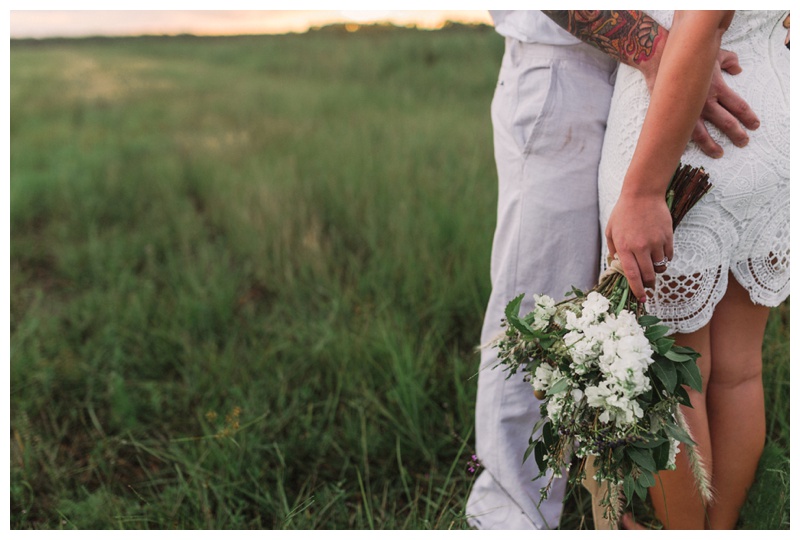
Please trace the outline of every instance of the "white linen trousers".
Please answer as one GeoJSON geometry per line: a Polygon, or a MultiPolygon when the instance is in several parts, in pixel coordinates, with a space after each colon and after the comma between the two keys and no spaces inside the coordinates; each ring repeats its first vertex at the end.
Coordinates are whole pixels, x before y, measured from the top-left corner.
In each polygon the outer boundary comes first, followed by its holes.
{"type": "MultiPolygon", "coordinates": [[[[594,285],[598,276],[600,241],[597,190],[598,167],[617,63],[589,45],[548,45],[524,43],[508,37],[492,108],[495,154],[499,185],[497,220],[491,256],[492,291],[485,316],[481,339],[486,344],[500,333],[506,304],[520,293],[526,293],[521,313],[532,310],[532,294],[548,294],[558,301],[575,286],[584,290],[594,285]]],[[[482,466],[465,507],[470,525],[479,529],[557,529],[565,490],[565,478],[555,479],[549,497],[540,503],[540,489],[549,483],[549,475],[532,482],[539,472],[532,456],[522,463],[532,428],[540,417],[539,404],[521,371],[510,379],[498,362],[495,348],[482,350],[476,405],[476,451],[482,466]]]]}

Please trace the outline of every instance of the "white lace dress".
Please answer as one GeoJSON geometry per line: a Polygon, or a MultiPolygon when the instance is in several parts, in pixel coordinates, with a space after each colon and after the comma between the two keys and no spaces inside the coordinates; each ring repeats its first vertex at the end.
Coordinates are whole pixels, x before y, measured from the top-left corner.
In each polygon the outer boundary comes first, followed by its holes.
{"type": "MultiPolygon", "coordinates": [[[[726,82],[749,103],[761,121],[760,128],[750,133],[750,143],[744,148],[736,148],[711,125],[708,130],[726,151],[722,159],[708,158],[691,142],[682,158],[682,163],[705,168],[714,187],[684,219],[674,236],[674,258],[667,271],[659,277],[655,294],[648,299],[647,310],[667,323],[674,331],[685,333],[697,330],[709,322],[714,309],[727,289],[729,271],[758,305],[776,306],[789,295],[789,154],[789,51],[784,44],[786,33],[782,23],[788,11],[738,11],[722,40],[722,48],[737,52],[743,72],[735,76],[724,74],[726,82]]],[[[615,86],[599,172],[599,197],[601,225],[603,232],[616,201],[644,119],[650,97],[640,72],[626,66],[620,66],[615,86]]],[[[671,26],[673,11],[654,11],[649,14],[667,29],[671,26]]]]}

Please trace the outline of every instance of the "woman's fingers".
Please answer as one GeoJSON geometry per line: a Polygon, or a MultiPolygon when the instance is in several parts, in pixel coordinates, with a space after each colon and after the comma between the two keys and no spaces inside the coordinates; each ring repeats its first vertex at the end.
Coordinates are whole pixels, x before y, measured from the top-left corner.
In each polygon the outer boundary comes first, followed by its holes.
{"type": "Polygon", "coordinates": [[[669,264],[669,259],[665,256],[661,258],[654,257],[653,263],[654,271],[657,275],[665,272],[669,264]]]}
{"type": "Polygon", "coordinates": [[[656,284],[656,274],[666,269],[664,259],[671,260],[673,245],[672,221],[670,213],[664,200],[658,197],[644,196],[622,196],[618,200],[609,218],[605,233],[611,255],[616,254],[631,289],[637,300],[644,302],[646,298],[645,288],[654,288],[656,284]]]}
{"type": "Polygon", "coordinates": [[[631,291],[640,302],[644,302],[646,295],[639,264],[632,252],[625,251],[621,252],[616,252],[631,291]]]}
{"type": "MultiPolygon", "coordinates": [[[[639,266],[642,283],[645,288],[653,289],[655,286],[655,280],[656,274],[651,253],[641,253],[636,256],[639,266]]],[[[641,299],[644,295],[644,290],[641,295],[637,295],[637,298],[641,299]]]]}
{"type": "Polygon", "coordinates": [[[615,252],[619,260],[632,292],[640,302],[646,301],[646,289],[654,289],[656,285],[656,275],[665,272],[671,259],[671,248],[670,254],[666,256],[666,250],[659,251],[660,255],[654,255],[655,252],[643,251],[638,253],[630,252],[615,252]]]}

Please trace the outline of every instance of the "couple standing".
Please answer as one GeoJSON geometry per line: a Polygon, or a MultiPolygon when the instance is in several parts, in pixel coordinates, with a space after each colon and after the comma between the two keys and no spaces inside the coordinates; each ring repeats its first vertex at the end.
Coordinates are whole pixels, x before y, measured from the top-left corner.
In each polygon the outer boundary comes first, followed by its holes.
{"type": "MultiPolygon", "coordinates": [[[[678,470],[661,473],[649,498],[665,528],[734,528],[764,446],[765,418],[761,368],[761,347],[769,308],[786,300],[789,290],[789,50],[785,44],[787,12],[673,11],[493,11],[496,30],[506,38],[506,48],[491,110],[499,185],[498,214],[491,259],[492,291],[483,328],[482,343],[498,334],[505,304],[522,292],[562,298],[574,286],[586,290],[595,284],[605,254],[617,255],[636,297],[675,332],[676,343],[699,351],[704,392],[690,392],[693,408],[684,410],[710,477],[714,500],[703,500],[695,487],[685,451],[678,454],[678,470]],[[674,235],[663,194],[679,162],[706,169],[714,187],[686,217],[674,235]]],[[[476,447],[484,469],[475,482],[466,507],[471,525],[480,529],[557,529],[567,481],[555,482],[549,497],[540,504],[539,490],[549,479],[530,480],[538,475],[534,459],[521,460],[539,412],[529,384],[498,369],[495,348],[482,351],[476,410],[476,447]]]]}

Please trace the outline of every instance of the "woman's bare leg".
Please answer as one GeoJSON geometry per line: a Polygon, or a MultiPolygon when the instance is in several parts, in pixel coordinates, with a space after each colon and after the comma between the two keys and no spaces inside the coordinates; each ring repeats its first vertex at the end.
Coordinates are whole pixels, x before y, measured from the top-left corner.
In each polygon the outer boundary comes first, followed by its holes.
{"type": "MultiPolygon", "coordinates": [[[[706,511],[689,464],[687,448],[681,443],[681,450],[676,459],[676,471],[661,471],[656,479],[656,485],[649,490],[656,516],[667,529],[705,529],[706,511]]],[[[698,363],[703,379],[703,394],[688,389],[693,408],[681,407],[690,428],[693,440],[697,443],[695,450],[699,452],[707,468],[711,470],[713,455],[705,400],[707,384],[710,378],[711,364],[710,326],[707,325],[698,331],[688,334],[678,334],[674,336],[678,345],[692,348],[701,355],[698,363]]]]}
{"type": "Polygon", "coordinates": [[[762,376],[762,345],[769,308],[753,304],[747,291],[730,275],[728,290],[716,308],[710,326],[712,367],[706,398],[709,427],[713,452],[713,485],[716,497],[709,509],[709,523],[711,529],[734,529],[747,492],[753,481],[765,440],[765,415],[762,376]]]}

